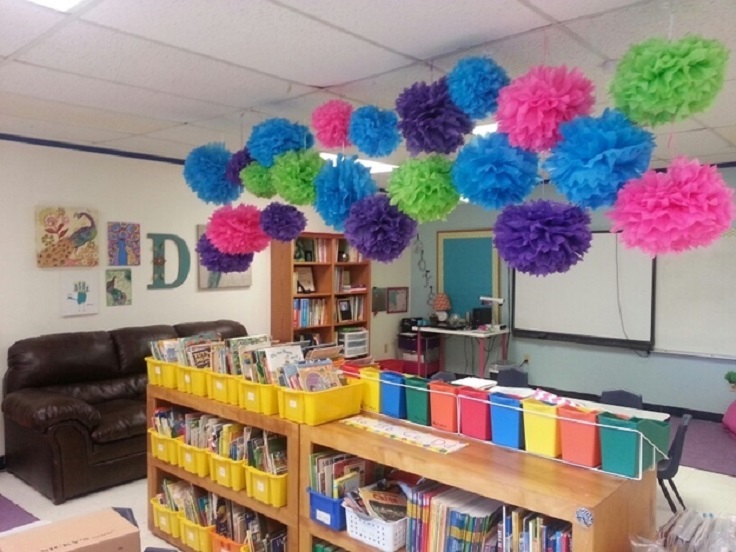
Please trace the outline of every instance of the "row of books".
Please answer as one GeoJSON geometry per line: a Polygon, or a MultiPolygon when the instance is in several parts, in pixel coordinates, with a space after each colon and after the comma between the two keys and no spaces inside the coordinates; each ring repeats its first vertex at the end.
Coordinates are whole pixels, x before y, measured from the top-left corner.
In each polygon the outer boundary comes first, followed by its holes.
{"type": "Polygon", "coordinates": [[[282,386],[297,390],[316,392],[343,386],[347,384],[341,371],[337,369],[329,359],[311,360],[306,360],[288,364],[284,366],[281,381],[278,383],[282,386]]]}
{"type": "Polygon", "coordinates": [[[365,285],[361,282],[354,282],[350,269],[345,267],[335,267],[334,271],[333,288],[335,292],[339,293],[339,292],[362,291],[366,290],[365,285]]]}
{"type": "Polygon", "coordinates": [[[344,498],[347,492],[375,482],[379,478],[383,477],[383,466],[351,454],[332,451],[315,452],[310,455],[310,488],[323,495],[335,498],[344,498]]]}
{"type": "Polygon", "coordinates": [[[156,432],[166,437],[175,438],[184,434],[185,430],[185,412],[179,408],[169,407],[160,407],[155,409],[152,418],[152,426],[156,432]]]}
{"type": "Polygon", "coordinates": [[[189,366],[194,366],[199,367],[210,366],[210,361],[211,343],[216,342],[220,340],[220,335],[215,332],[208,332],[187,337],[158,340],[150,342],[150,349],[153,357],[157,360],[189,366]]]}
{"type": "Polygon", "coordinates": [[[295,245],[295,261],[312,262],[329,262],[329,250],[330,240],[323,238],[303,238],[297,238],[295,245]]]}
{"type": "Polygon", "coordinates": [[[336,320],[342,322],[356,320],[363,320],[364,316],[364,307],[365,301],[363,295],[355,295],[357,296],[343,297],[336,300],[336,320]]]}
{"type": "Polygon", "coordinates": [[[316,299],[297,298],[293,300],[292,327],[297,328],[326,325],[328,322],[328,300],[324,298],[316,299]]]}
{"type": "Polygon", "coordinates": [[[286,528],[281,524],[230,500],[224,498],[181,480],[163,479],[162,492],[157,495],[158,503],[173,511],[182,512],[188,521],[204,526],[214,526],[216,533],[239,544],[246,544],[251,552],[284,552],[286,548],[286,528]]]}

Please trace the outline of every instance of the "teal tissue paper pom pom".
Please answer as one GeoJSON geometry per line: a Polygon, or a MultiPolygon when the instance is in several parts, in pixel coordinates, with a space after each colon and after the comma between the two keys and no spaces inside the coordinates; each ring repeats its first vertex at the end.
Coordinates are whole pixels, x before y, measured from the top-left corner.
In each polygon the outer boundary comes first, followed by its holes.
{"type": "Polygon", "coordinates": [[[286,152],[308,149],[314,145],[314,137],[306,126],[294,123],[282,118],[271,118],[255,126],[252,131],[246,146],[252,158],[265,167],[271,167],[278,156],[286,152]]]}
{"type": "Polygon", "coordinates": [[[184,163],[183,174],[186,183],[202,201],[221,205],[229,203],[237,199],[243,191],[240,184],[231,182],[227,177],[227,169],[232,153],[221,143],[210,143],[193,149],[187,156],[184,163]]]}
{"type": "Polygon", "coordinates": [[[510,83],[510,79],[504,69],[491,59],[486,57],[468,57],[460,60],[449,74],[447,80],[450,97],[454,104],[473,119],[482,119],[496,112],[499,91],[510,83]]]}
{"type": "Polygon", "coordinates": [[[398,127],[398,117],[396,113],[390,110],[382,110],[374,106],[370,105],[362,107],[352,112],[349,127],[349,139],[358,149],[362,153],[371,157],[380,157],[387,156],[394,152],[399,145],[401,139],[398,127]]]}
{"type": "Polygon", "coordinates": [[[339,153],[335,163],[328,162],[324,165],[315,179],[316,195],[315,208],[327,224],[339,231],[343,232],[345,222],[354,203],[377,192],[378,188],[367,167],[357,162],[357,156],[346,157],[339,153]]]}

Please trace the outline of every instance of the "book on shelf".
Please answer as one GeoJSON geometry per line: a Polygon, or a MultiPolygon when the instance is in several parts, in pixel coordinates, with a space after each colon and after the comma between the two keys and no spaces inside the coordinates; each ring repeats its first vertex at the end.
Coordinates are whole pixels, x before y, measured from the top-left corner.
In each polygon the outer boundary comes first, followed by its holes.
{"type": "Polygon", "coordinates": [[[278,385],[282,378],[283,369],[285,365],[295,363],[304,360],[302,348],[298,345],[282,345],[278,346],[264,348],[259,350],[259,361],[263,362],[265,382],[278,385]]]}
{"type": "Polygon", "coordinates": [[[316,290],[313,271],[311,266],[304,267],[295,267],[296,281],[296,293],[300,294],[305,293],[314,293],[316,290]]]}

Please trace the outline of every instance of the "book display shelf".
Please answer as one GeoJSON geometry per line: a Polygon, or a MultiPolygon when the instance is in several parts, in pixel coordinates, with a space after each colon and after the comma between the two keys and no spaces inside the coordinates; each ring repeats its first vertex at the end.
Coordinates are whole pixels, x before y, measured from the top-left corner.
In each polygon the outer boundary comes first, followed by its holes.
{"type": "Polygon", "coordinates": [[[285,342],[305,339],[315,344],[337,342],[342,330],[349,329],[369,330],[371,306],[371,263],[360,255],[341,234],[321,233],[303,233],[294,241],[287,243],[275,241],[271,243],[271,334],[273,338],[285,342]]]}

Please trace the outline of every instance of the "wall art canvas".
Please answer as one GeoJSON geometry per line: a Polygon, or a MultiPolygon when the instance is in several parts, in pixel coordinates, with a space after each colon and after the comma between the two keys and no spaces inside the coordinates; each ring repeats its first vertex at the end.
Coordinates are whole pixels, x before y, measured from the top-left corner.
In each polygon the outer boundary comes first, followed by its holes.
{"type": "Polygon", "coordinates": [[[108,307],[132,305],[132,273],[131,269],[109,269],[105,271],[106,303],[108,307]]]}
{"type": "Polygon", "coordinates": [[[53,267],[90,267],[99,265],[98,243],[97,239],[98,227],[98,213],[94,210],[83,208],[61,207],[38,207],[36,211],[36,242],[37,266],[44,268],[53,267]]]}
{"type": "Polygon", "coordinates": [[[62,316],[75,316],[97,314],[99,310],[98,275],[97,271],[83,271],[66,271],[60,272],[60,288],[61,310],[62,316]]]}
{"type": "MultiPolygon", "coordinates": [[[[252,266],[247,271],[243,272],[227,273],[213,272],[201,265],[199,255],[197,255],[198,275],[198,287],[203,290],[218,289],[226,289],[250,287],[252,284],[252,266]]],[[[197,240],[205,233],[206,225],[197,225],[197,240]]]]}
{"type": "Polygon", "coordinates": [[[140,265],[140,225],[136,223],[118,222],[108,222],[108,264],[111,266],[136,266],[140,265]]]}

